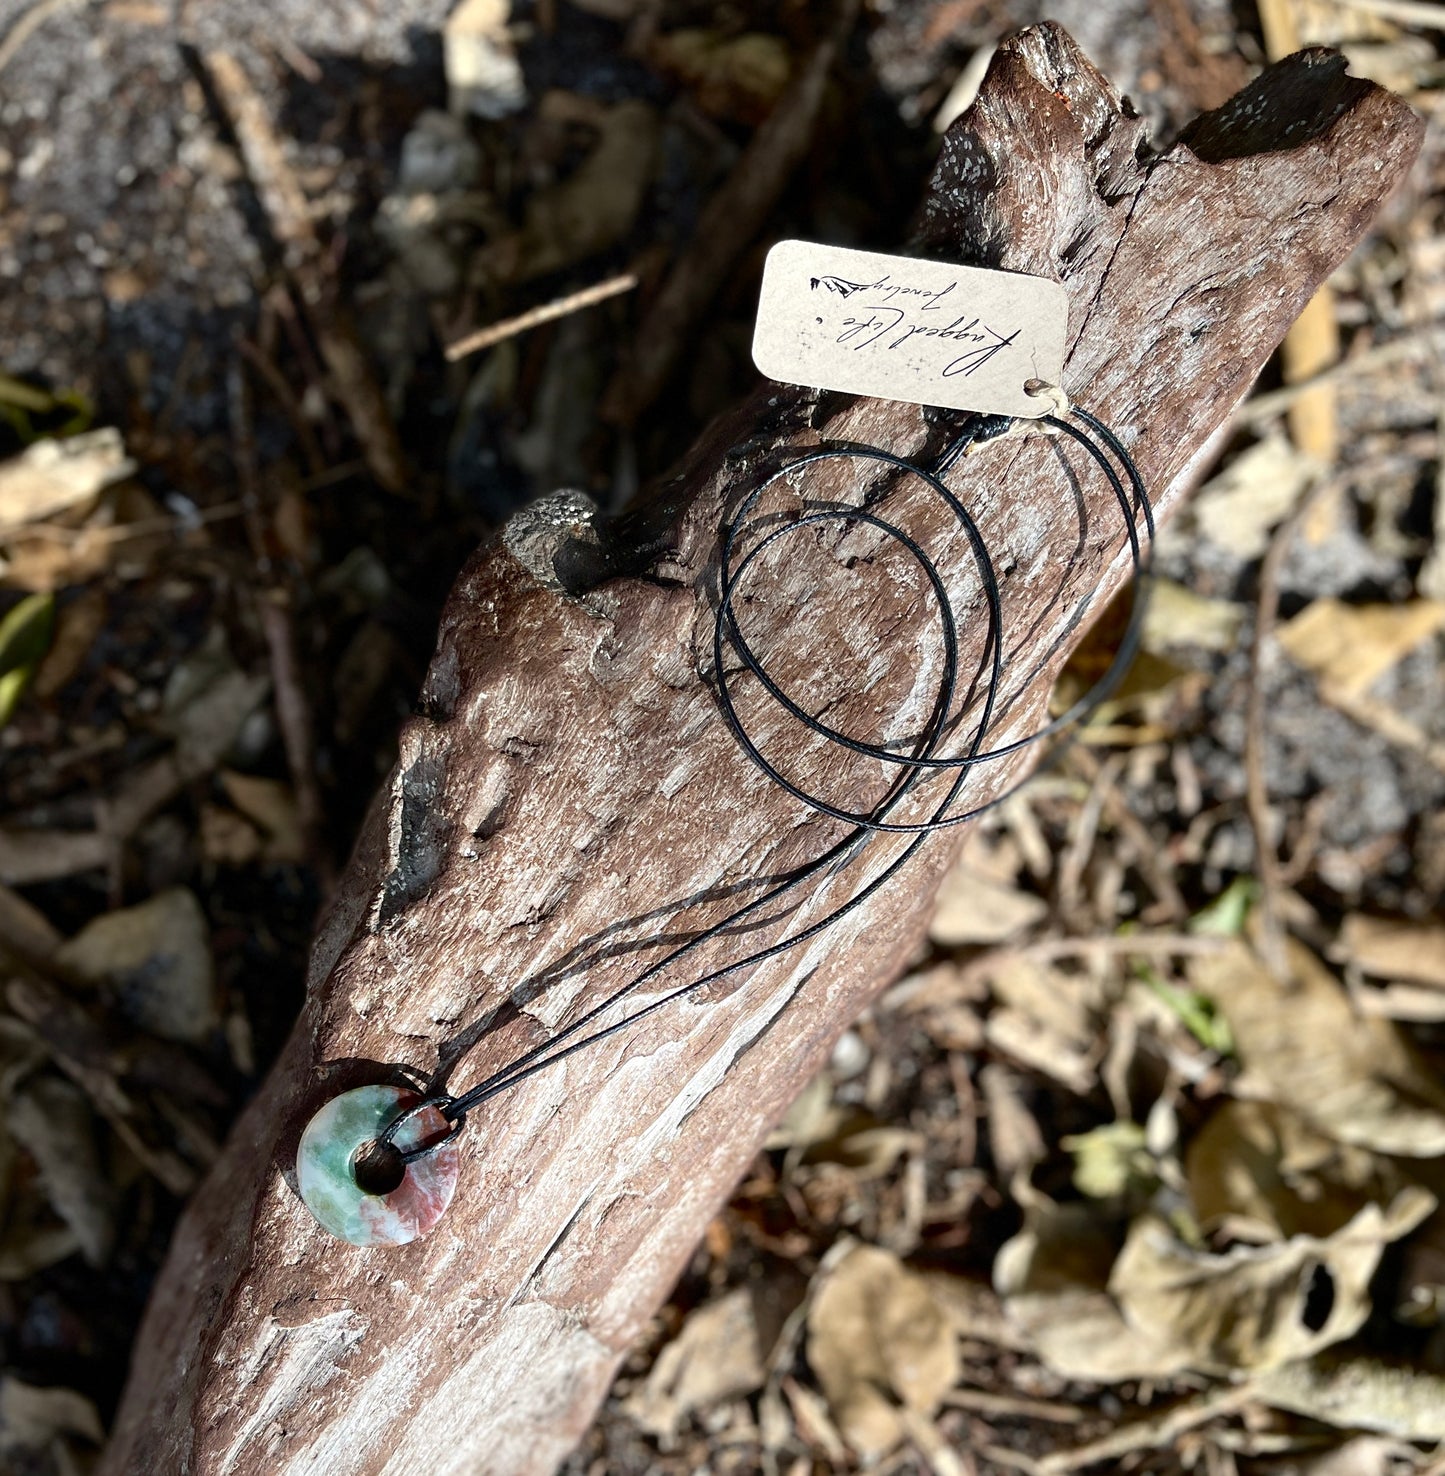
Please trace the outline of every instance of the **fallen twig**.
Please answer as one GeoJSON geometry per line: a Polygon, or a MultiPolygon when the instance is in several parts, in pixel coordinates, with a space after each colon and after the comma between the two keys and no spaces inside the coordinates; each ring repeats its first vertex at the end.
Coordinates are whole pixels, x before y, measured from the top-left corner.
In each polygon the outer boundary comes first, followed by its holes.
{"type": "MultiPolygon", "coordinates": [[[[959,989],[964,991],[996,972],[1007,960],[1026,959],[1044,963],[1078,957],[1189,957],[1216,953],[1226,948],[1228,940],[1214,936],[1173,933],[1142,933],[1129,935],[1110,935],[1043,940],[1030,944],[997,947],[971,960],[958,970],[959,989]]],[[[896,999],[910,986],[904,982],[887,998],[896,999]]]]}
{"type": "Polygon", "coordinates": [[[49,18],[77,2],[77,0],[38,0],[35,4],[16,19],[0,42],[0,71],[4,70],[26,44],[30,38],[49,18]]]}
{"type": "Polygon", "coordinates": [[[290,424],[313,478],[327,474],[327,463],[315,434],[300,409],[297,394],[273,361],[259,346],[239,334],[235,340],[236,349],[257,374],[290,424]]]}
{"type": "Polygon", "coordinates": [[[290,598],[285,591],[277,589],[262,595],[258,603],[263,631],[268,647],[276,711],[308,855],[324,893],[329,893],[335,872],[324,839],[324,812],[314,766],[314,728],[297,657],[290,598]]]}
{"type": "Polygon", "coordinates": [[[246,168],[290,274],[294,278],[338,401],[343,407],[376,481],[388,491],[403,492],[410,476],[388,406],[323,263],[323,254],[304,191],[289,165],[265,104],[236,60],[227,53],[212,50],[205,55],[206,70],[240,148],[246,168]]]}
{"type": "Polygon", "coordinates": [[[173,532],[186,533],[198,527],[240,516],[244,510],[240,502],[230,501],[182,515],[166,514],[106,527],[67,528],[56,524],[39,523],[5,532],[7,543],[30,541],[55,543],[73,547],[117,544],[138,538],[173,532]]]}
{"type": "Polygon", "coordinates": [[[1351,355],[1308,379],[1257,395],[1244,402],[1236,413],[1236,423],[1253,426],[1261,424],[1286,410],[1300,398],[1325,383],[1390,367],[1415,357],[1439,352],[1445,345],[1445,326],[1430,324],[1398,338],[1351,355]]]}
{"type": "Polygon", "coordinates": [[[173,750],[130,774],[114,794],[95,799],[96,827],[84,832],[0,828],[0,882],[20,886],[103,868],[116,869],[121,846],[147,818],[173,799],[189,783],[212,772],[234,740],[241,724],[265,696],[269,685],[266,678],[251,678],[237,671],[219,679],[187,712],[173,750]]]}
{"type": "Polygon", "coordinates": [[[816,46],[792,85],[754,135],[728,177],[701,214],[689,248],[673,268],[635,336],[635,349],[607,389],[601,409],[604,418],[630,425],[659,395],[692,327],[720,287],[737,258],[757,234],[810,145],[832,67],[857,11],[856,0],[847,0],[835,32],[816,46]]]}
{"type": "Polygon", "coordinates": [[[1076,1405],[999,1394],[977,1389],[962,1387],[950,1391],[943,1396],[942,1403],[946,1406],[974,1411],[987,1415],[1014,1417],[1075,1425],[1084,1419],[1084,1412],[1076,1405]]]}
{"type": "Polygon", "coordinates": [[[17,886],[55,880],[81,872],[104,868],[112,855],[109,838],[98,831],[64,832],[51,829],[0,828],[0,882],[17,886]]]}
{"type": "Polygon", "coordinates": [[[1285,886],[1276,846],[1270,832],[1270,817],[1264,755],[1265,727],[1263,665],[1278,611],[1280,570],[1292,539],[1317,501],[1335,484],[1323,478],[1311,488],[1284,524],[1277,530],[1261,564],[1254,633],[1251,644],[1244,755],[1247,812],[1255,843],[1256,869],[1261,889],[1261,958],[1275,973],[1284,978],[1286,965],[1279,900],[1285,886]]]}
{"type": "Polygon", "coordinates": [[[1102,764],[1084,747],[1077,745],[1073,751],[1074,762],[1084,769],[1086,776],[1101,788],[1105,817],[1133,848],[1135,864],[1155,895],[1158,906],[1169,919],[1179,923],[1188,916],[1189,910],[1175,881],[1171,865],[1146,827],[1133,812],[1118,789],[1116,780],[1123,764],[1115,768],[1102,764]]]}
{"type": "Polygon", "coordinates": [[[1107,794],[1125,761],[1123,755],[1110,755],[1101,763],[1079,763],[1090,782],[1088,798],[1072,819],[1069,839],[1058,862],[1058,884],[1059,904],[1064,914],[1077,920],[1084,872],[1092,855],[1107,794]]]}
{"type": "Polygon", "coordinates": [[[1037,1463],[1039,1476],[1061,1476],[1088,1466],[1110,1461],[1139,1450],[1167,1448],[1181,1435],[1212,1419],[1234,1413],[1254,1396],[1248,1385],[1208,1392],[1175,1405],[1151,1417],[1125,1425],[1096,1440],[1069,1450],[1054,1452],[1037,1463]]]}
{"type": "Polygon", "coordinates": [[[470,333],[445,347],[445,357],[453,362],[548,322],[567,316],[620,294],[633,290],[638,284],[638,277],[630,271],[616,276],[470,333]]]}
{"type": "Polygon", "coordinates": [[[270,529],[262,500],[249,395],[240,357],[232,362],[228,378],[234,455],[246,517],[247,529],[262,584],[258,599],[259,617],[269,653],[274,705],[291,776],[308,857],[325,892],[329,892],[334,873],[323,839],[323,810],[314,767],[314,729],[296,652],[290,593],[282,583],[279,568],[267,589],[267,576],[272,570],[270,529]]]}
{"type": "Polygon", "coordinates": [[[136,1123],[136,1104],[122,1086],[109,1053],[78,1006],[66,1000],[55,989],[35,978],[12,979],[5,992],[6,1002],[15,1015],[33,1028],[59,1068],[81,1088],[140,1163],[173,1194],[182,1198],[190,1193],[198,1179],[194,1170],[170,1150],[150,1144],[136,1123]]]}

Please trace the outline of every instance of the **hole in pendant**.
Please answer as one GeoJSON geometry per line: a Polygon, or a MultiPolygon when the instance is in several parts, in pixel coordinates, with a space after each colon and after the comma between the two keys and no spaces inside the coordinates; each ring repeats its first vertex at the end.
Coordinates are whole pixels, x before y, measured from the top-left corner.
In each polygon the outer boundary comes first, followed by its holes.
{"type": "Polygon", "coordinates": [[[393,1144],[374,1139],[358,1147],[352,1159],[352,1173],[357,1186],[365,1193],[378,1196],[389,1194],[399,1187],[405,1177],[407,1166],[401,1151],[393,1144]]]}

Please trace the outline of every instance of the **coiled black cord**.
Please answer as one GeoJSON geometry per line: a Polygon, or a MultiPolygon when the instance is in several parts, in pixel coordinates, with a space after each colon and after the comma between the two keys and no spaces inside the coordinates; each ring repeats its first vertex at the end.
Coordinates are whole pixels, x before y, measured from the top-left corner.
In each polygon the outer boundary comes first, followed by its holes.
{"type": "Polygon", "coordinates": [[[1133,603],[1124,636],[1107,670],[1087,693],[1037,732],[991,749],[983,748],[999,701],[1003,671],[1003,623],[998,575],[978,526],[942,479],[977,436],[976,422],[955,437],[931,469],[870,446],[829,447],[803,455],[771,474],[745,497],[723,529],[719,599],[713,644],[714,674],[723,715],[739,744],[772,780],[814,810],[848,825],[848,832],[819,855],[675,948],[551,1037],[457,1097],[435,1092],[391,1121],[380,1137],[387,1147],[405,1120],[426,1106],[437,1107],[453,1126],[448,1134],[398,1155],[405,1164],[435,1150],[460,1132],[470,1111],[534,1074],[639,1022],[657,1010],[730,974],[762,964],[822,933],[885,886],[932,833],[964,823],[998,806],[1021,786],[1015,785],[971,808],[956,808],[972,767],[1010,756],[1035,743],[1051,745],[1042,762],[1055,758],[1074,728],[1115,691],[1140,646],[1155,528],[1152,506],[1135,463],[1116,435],[1094,415],[1071,406],[1066,416],[1044,415],[1040,423],[1080,444],[1109,481],[1122,514],[1135,574],[1133,603]],[[749,644],[736,618],[739,590],[759,556],[789,535],[829,522],[870,526],[902,548],[918,564],[932,593],[943,639],[942,671],[930,719],[908,752],[851,738],[806,711],[781,688],[749,644]],[[942,577],[932,559],[908,533],[874,510],[887,499],[887,490],[865,496],[863,505],[820,505],[762,534],[745,554],[738,551],[764,495],[778,481],[814,464],[843,459],[863,459],[918,478],[945,504],[967,539],[988,614],[980,669],[988,668],[977,717],[959,754],[945,756],[938,751],[963,717],[954,713],[959,683],[958,625],[942,577]],[[906,848],[846,901],[795,933],[663,993],[615,1021],[592,1027],[607,1011],[696,951],[826,871],[855,861],[875,831],[911,836],[906,848]],[[857,812],[836,805],[794,783],[765,756],[739,717],[724,660],[728,647],[769,695],[810,732],[858,755],[901,770],[874,807],[857,812]],[[933,774],[952,772],[952,781],[928,817],[914,822],[890,818],[904,799],[933,774]]]}

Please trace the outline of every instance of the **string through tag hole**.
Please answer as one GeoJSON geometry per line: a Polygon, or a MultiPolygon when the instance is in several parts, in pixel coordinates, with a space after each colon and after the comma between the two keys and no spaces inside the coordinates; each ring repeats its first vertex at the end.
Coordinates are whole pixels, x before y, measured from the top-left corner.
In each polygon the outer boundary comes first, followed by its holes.
{"type": "Polygon", "coordinates": [[[1062,418],[1070,413],[1071,407],[1069,399],[1061,387],[1037,378],[1029,378],[1023,385],[1024,392],[1032,398],[1042,398],[1048,402],[1055,417],[1062,418]]]}

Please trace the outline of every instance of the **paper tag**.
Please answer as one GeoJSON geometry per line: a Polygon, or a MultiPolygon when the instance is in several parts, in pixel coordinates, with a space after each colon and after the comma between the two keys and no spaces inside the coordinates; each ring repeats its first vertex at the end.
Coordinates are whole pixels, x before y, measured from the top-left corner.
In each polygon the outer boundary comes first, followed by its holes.
{"type": "Polygon", "coordinates": [[[1050,412],[1051,403],[1024,391],[1029,380],[1060,385],[1069,303],[1063,287],[1048,279],[787,239],[772,248],[766,260],[752,352],[761,373],[783,382],[983,413],[1035,418],[1050,412]]]}

